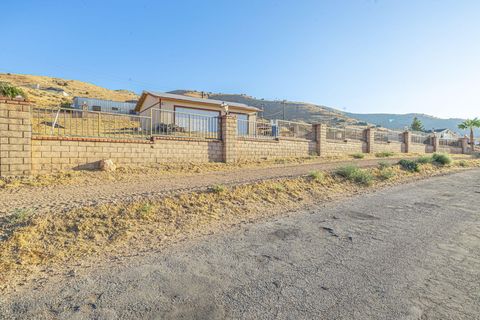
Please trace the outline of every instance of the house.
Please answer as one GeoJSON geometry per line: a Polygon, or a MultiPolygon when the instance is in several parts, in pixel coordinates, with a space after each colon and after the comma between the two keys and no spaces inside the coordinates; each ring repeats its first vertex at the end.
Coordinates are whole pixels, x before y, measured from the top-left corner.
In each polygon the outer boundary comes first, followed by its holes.
{"type": "Polygon", "coordinates": [[[431,134],[436,134],[438,138],[444,139],[453,140],[461,138],[461,136],[457,133],[449,129],[432,129],[434,130],[430,130],[426,131],[426,133],[431,134]]]}
{"type": "Polygon", "coordinates": [[[192,129],[197,130],[218,131],[218,118],[227,113],[237,116],[238,121],[237,126],[239,131],[247,131],[249,121],[256,122],[257,114],[261,109],[241,103],[224,101],[205,98],[194,97],[168,93],[161,93],[144,91],[137,103],[135,110],[140,116],[152,117],[152,121],[151,125],[153,130],[162,131],[168,130],[179,131],[183,127],[189,126],[192,129]]]}
{"type": "Polygon", "coordinates": [[[92,111],[105,112],[109,113],[132,114],[137,104],[136,101],[127,101],[127,102],[107,100],[91,98],[83,97],[74,97],[72,104],[72,108],[77,109],[92,111]]]}

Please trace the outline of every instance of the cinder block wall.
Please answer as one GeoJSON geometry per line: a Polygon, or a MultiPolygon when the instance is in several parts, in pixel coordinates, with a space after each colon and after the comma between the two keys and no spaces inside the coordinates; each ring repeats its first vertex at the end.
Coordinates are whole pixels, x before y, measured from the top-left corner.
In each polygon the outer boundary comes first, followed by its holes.
{"type": "Polygon", "coordinates": [[[31,174],[31,140],[32,134],[31,123],[30,102],[12,99],[7,99],[0,97],[0,176],[6,176],[27,175],[31,174]]]}
{"type": "Polygon", "coordinates": [[[45,173],[71,169],[94,169],[98,167],[99,161],[106,159],[112,159],[116,164],[125,165],[146,165],[162,163],[203,162],[223,162],[222,142],[190,139],[156,139],[152,141],[137,141],[106,139],[78,138],[35,137],[32,141],[32,169],[34,173],[45,173]]]}
{"type": "Polygon", "coordinates": [[[100,160],[109,159],[120,165],[146,165],[158,163],[205,162],[233,162],[237,161],[295,157],[304,157],[312,155],[327,156],[349,155],[355,153],[373,153],[382,151],[423,153],[436,151],[440,152],[457,153],[468,152],[466,142],[462,140],[462,147],[446,147],[438,145],[438,139],[434,138],[432,147],[412,143],[409,134],[405,133],[405,143],[394,142],[382,143],[374,141],[374,128],[366,129],[366,141],[349,140],[345,141],[330,140],[326,139],[326,125],[314,125],[315,140],[284,138],[266,140],[237,137],[236,130],[237,121],[234,116],[226,115],[222,117],[221,140],[215,140],[169,137],[156,137],[151,140],[125,140],[94,138],[32,136],[31,115],[30,102],[0,98],[0,176],[28,175],[32,173],[45,173],[73,169],[93,169],[97,167],[100,160]]]}
{"type": "Polygon", "coordinates": [[[316,141],[289,139],[262,140],[243,138],[237,138],[236,143],[236,160],[255,160],[294,157],[306,157],[312,155],[317,155],[316,145],[316,141]]]}

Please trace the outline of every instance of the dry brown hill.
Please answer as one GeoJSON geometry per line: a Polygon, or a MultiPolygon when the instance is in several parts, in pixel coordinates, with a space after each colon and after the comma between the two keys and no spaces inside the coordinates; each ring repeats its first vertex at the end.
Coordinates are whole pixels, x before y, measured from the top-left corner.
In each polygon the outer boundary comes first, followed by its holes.
{"type": "Polygon", "coordinates": [[[119,101],[134,100],[139,98],[134,92],[123,90],[110,90],[93,84],[75,80],[69,80],[44,76],[10,74],[0,73],[0,82],[7,82],[15,86],[19,87],[27,93],[29,99],[35,101],[37,106],[44,107],[57,107],[62,103],[67,102],[71,102],[74,96],[87,97],[119,101]]]}
{"type": "Polygon", "coordinates": [[[199,97],[205,97],[220,100],[244,103],[264,110],[263,116],[268,119],[283,119],[283,110],[285,104],[285,119],[293,121],[302,121],[311,123],[320,122],[334,124],[359,124],[358,120],[354,119],[335,109],[320,105],[311,104],[311,103],[274,100],[259,99],[254,97],[243,94],[228,94],[205,92],[186,90],[177,90],[170,93],[199,97]]]}

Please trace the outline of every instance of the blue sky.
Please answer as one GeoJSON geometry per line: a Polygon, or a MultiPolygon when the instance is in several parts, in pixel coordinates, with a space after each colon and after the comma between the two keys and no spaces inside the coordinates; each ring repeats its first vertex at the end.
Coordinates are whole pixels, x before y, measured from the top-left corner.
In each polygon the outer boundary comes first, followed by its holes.
{"type": "Polygon", "coordinates": [[[435,1],[386,0],[276,1],[265,0],[183,1],[24,1],[2,0],[0,72],[7,72],[54,76],[90,82],[113,89],[129,89],[139,92],[144,89],[163,91],[178,89],[193,89],[216,92],[243,93],[267,99],[285,99],[323,104],[351,112],[368,113],[379,112],[398,113],[421,112],[443,117],[472,117],[480,115],[480,1],[441,0],[435,1]]]}

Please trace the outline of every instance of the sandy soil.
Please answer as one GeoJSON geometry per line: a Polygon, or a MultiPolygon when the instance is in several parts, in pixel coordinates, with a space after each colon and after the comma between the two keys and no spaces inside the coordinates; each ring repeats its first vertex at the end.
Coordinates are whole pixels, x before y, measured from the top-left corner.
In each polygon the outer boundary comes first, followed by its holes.
{"type": "Polygon", "coordinates": [[[14,209],[23,208],[31,209],[37,213],[44,211],[65,211],[78,207],[96,205],[106,203],[125,202],[151,198],[170,194],[204,190],[214,185],[233,185],[270,179],[301,176],[315,170],[332,170],[346,164],[356,164],[360,167],[369,167],[376,166],[379,161],[386,161],[391,163],[398,162],[398,159],[369,159],[367,160],[349,160],[315,163],[294,164],[255,168],[241,168],[223,171],[193,174],[174,174],[156,175],[152,174],[136,175],[122,181],[96,180],[94,185],[54,185],[39,187],[26,187],[10,189],[0,189],[0,216],[10,214],[14,209]]]}
{"type": "Polygon", "coordinates": [[[160,251],[137,253],[123,259],[112,259],[108,265],[92,267],[88,272],[50,278],[41,291],[26,287],[0,300],[0,318],[11,319],[299,319],[325,318],[346,319],[477,319],[480,312],[480,237],[480,197],[480,169],[475,169],[390,188],[303,211],[280,215],[255,224],[245,223],[227,232],[210,235],[185,242],[160,251]]]}

